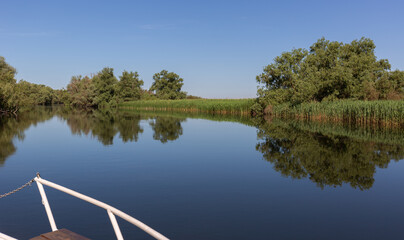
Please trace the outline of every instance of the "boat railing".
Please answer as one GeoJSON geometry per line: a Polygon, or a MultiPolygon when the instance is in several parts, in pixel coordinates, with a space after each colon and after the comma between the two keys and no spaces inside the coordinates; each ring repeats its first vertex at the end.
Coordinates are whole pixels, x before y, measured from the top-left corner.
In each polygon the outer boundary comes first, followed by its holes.
{"type": "Polygon", "coordinates": [[[85,201],[102,208],[106,210],[118,240],[124,240],[121,231],[115,216],[117,216],[138,227],[155,238],[159,240],[167,240],[169,239],[158,232],[148,226],[142,222],[119,210],[107,204],[90,197],[54,183],[41,178],[39,174],[33,179],[37,184],[40,194],[42,198],[42,202],[45,208],[51,227],[52,231],[56,231],[58,230],[46,195],[44,190],[43,185],[50,187],[68,194],[85,201]]]}
{"type": "Polygon", "coordinates": [[[4,234],[0,232],[0,240],[17,240],[17,239],[4,234]]]}

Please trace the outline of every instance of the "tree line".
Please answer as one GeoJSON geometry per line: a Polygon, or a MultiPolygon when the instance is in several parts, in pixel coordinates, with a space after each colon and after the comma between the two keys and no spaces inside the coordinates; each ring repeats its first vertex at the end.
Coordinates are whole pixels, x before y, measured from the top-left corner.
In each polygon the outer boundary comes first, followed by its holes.
{"type": "Polygon", "coordinates": [[[301,48],[286,52],[275,58],[273,63],[266,66],[261,74],[255,78],[260,85],[257,92],[258,100],[254,107],[255,112],[261,112],[270,106],[287,103],[293,106],[309,102],[335,101],[341,99],[368,100],[397,100],[404,99],[404,71],[391,71],[391,65],[387,59],[378,60],[375,54],[375,44],[371,39],[363,38],[345,44],[341,42],[331,41],[321,38],[311,46],[309,50],[301,48]]]}
{"type": "Polygon", "coordinates": [[[1,113],[5,113],[16,112],[21,107],[33,105],[40,105],[63,104],[72,106],[78,108],[95,108],[116,107],[120,102],[144,99],[173,99],[196,98],[193,96],[188,96],[186,92],[182,91],[183,79],[176,73],[163,70],[153,76],[153,84],[149,90],[142,89],[144,82],[140,78],[138,72],[133,72],[123,71],[119,79],[115,77],[113,68],[106,67],[97,73],[90,76],[73,76],[70,82],[65,89],[55,90],[50,87],[21,80],[17,82],[15,76],[17,72],[15,68],[9,65],[4,58],[0,56],[0,109],[1,113]]]}
{"type": "Polygon", "coordinates": [[[138,72],[132,72],[125,71],[119,76],[119,80],[114,76],[113,69],[106,67],[96,74],[92,76],[73,76],[65,91],[64,102],[75,107],[86,108],[95,108],[114,107],[121,102],[126,101],[131,101],[143,99],[183,99],[187,97],[186,92],[181,91],[183,84],[183,79],[176,73],[163,70],[153,76],[154,82],[149,90],[142,89],[144,82],[140,78],[138,72]]]}
{"type": "MultiPolygon", "coordinates": [[[[285,104],[294,107],[304,103],[337,101],[341,99],[362,100],[404,100],[404,71],[396,70],[392,72],[390,62],[386,59],[378,60],[375,54],[375,43],[370,39],[364,38],[347,43],[332,41],[321,38],[308,49],[298,48],[289,52],[285,52],[275,58],[273,63],[266,66],[261,74],[256,77],[258,83],[257,100],[252,109],[253,113],[262,113],[271,110],[271,106],[285,104]]],[[[66,89],[54,90],[47,86],[30,83],[22,80],[17,83],[15,77],[16,69],[6,63],[4,58],[0,56],[0,112],[15,112],[22,106],[38,104],[46,105],[60,103],[80,108],[100,108],[117,106],[120,102],[143,99],[173,99],[196,98],[182,91],[183,79],[176,73],[163,70],[153,76],[153,85],[147,90],[142,88],[144,83],[137,72],[124,71],[119,78],[115,77],[113,69],[106,67],[97,73],[90,76],[73,76],[66,89]]]]}

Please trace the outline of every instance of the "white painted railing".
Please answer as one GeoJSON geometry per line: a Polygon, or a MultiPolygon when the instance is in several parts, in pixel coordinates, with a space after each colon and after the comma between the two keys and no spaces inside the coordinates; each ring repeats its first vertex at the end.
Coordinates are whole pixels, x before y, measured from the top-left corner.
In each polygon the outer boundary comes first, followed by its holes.
{"type": "Polygon", "coordinates": [[[0,240],[18,240],[14,238],[9,236],[2,233],[0,233],[0,240]]]}
{"type": "Polygon", "coordinates": [[[117,209],[109,205],[87,196],[67,188],[43,179],[37,173],[37,177],[34,178],[37,184],[40,193],[42,198],[42,202],[45,207],[45,209],[53,232],[57,230],[56,224],[48,201],[44,190],[43,185],[45,185],[63,192],[93,204],[106,210],[111,222],[118,240],[124,240],[122,235],[118,224],[116,220],[115,215],[129,222],[143,230],[155,238],[159,240],[167,240],[169,239],[151,228],[140,221],[117,209]]]}

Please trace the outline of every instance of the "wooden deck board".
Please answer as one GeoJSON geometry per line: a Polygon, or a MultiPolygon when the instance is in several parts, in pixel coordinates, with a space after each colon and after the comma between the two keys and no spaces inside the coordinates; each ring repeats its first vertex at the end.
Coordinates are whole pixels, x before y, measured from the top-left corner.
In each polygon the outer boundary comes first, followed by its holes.
{"type": "Polygon", "coordinates": [[[70,231],[66,229],[61,229],[56,231],[42,234],[41,235],[30,239],[31,240],[91,240],[78,234],[70,231]]]}

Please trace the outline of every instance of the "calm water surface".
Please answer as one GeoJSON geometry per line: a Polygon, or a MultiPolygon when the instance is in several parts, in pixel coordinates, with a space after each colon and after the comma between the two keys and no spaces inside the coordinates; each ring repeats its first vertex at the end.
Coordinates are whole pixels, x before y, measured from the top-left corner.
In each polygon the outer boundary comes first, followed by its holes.
{"type": "MultiPolygon", "coordinates": [[[[404,160],[404,133],[402,129],[384,130],[367,129],[333,125],[274,120],[270,121],[221,116],[129,112],[101,113],[71,112],[61,109],[40,108],[35,111],[20,114],[17,118],[0,118],[0,194],[23,184],[39,171],[42,177],[78,191],[110,204],[142,221],[172,239],[404,239],[404,160]]],[[[58,228],[67,228],[93,239],[114,239],[114,233],[107,214],[104,210],[55,190],[45,187],[58,228]]],[[[26,239],[51,230],[37,187],[33,186],[0,201],[0,231],[20,239],[26,239]]],[[[124,236],[128,239],[153,239],[135,227],[118,219],[124,236]]]]}

